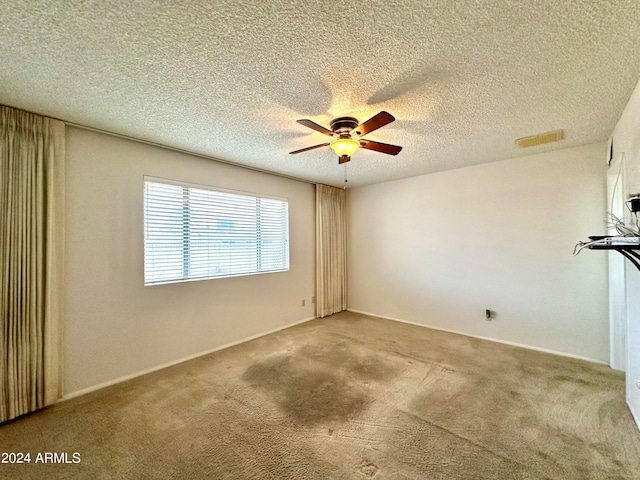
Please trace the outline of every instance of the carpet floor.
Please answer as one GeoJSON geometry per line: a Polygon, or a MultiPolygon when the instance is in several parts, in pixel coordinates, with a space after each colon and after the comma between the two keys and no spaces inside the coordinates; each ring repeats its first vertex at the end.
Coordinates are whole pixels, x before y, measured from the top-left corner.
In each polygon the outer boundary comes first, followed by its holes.
{"type": "Polygon", "coordinates": [[[313,321],[49,407],[0,426],[0,452],[30,452],[31,464],[0,464],[0,478],[175,479],[233,478],[288,479],[598,479],[640,479],[640,435],[624,402],[624,374],[599,365],[348,312],[313,321]],[[35,462],[37,455],[48,452],[67,455],[67,464],[35,462]]]}

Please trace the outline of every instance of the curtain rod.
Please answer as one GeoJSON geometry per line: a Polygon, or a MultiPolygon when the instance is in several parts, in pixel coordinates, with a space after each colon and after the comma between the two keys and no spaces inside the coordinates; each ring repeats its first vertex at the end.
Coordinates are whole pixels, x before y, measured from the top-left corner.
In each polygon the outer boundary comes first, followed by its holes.
{"type": "Polygon", "coordinates": [[[134,137],[76,123],[64,120],[50,115],[46,115],[21,108],[5,104],[0,104],[11,108],[28,112],[37,115],[48,117],[62,122],[69,126],[112,136],[165,149],[202,158],[220,163],[258,172],[315,185],[316,182],[266,170],[229,161],[224,160],[203,154],[151,141],[144,140],[134,137]]]}

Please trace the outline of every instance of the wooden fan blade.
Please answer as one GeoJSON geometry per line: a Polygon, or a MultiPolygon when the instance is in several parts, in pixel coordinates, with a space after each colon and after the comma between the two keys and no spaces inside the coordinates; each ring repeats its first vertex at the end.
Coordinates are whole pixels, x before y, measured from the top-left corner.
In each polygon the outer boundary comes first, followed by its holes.
{"type": "Polygon", "coordinates": [[[330,136],[334,135],[334,132],[310,120],[306,119],[301,119],[296,121],[298,123],[312,129],[324,134],[330,136]]]}
{"type": "Polygon", "coordinates": [[[369,140],[360,140],[361,147],[367,149],[376,151],[387,154],[393,155],[397,155],[402,149],[402,147],[394,145],[377,142],[369,140]]]}
{"type": "Polygon", "coordinates": [[[330,142],[326,142],[328,143],[325,143],[305,148],[290,152],[290,154],[296,154],[311,150],[318,148],[323,147],[330,145],[330,142]]]}
{"type": "Polygon", "coordinates": [[[352,132],[358,132],[359,136],[363,136],[394,121],[396,119],[392,115],[385,111],[382,111],[352,130],[352,132]]]}

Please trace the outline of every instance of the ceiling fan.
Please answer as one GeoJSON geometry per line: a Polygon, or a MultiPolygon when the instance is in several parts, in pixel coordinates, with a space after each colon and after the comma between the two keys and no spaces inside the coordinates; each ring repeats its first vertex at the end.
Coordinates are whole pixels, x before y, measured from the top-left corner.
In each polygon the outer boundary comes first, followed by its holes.
{"type": "Polygon", "coordinates": [[[396,118],[384,110],[363,123],[358,125],[358,119],[351,117],[337,117],[330,122],[330,130],[308,119],[301,119],[296,122],[333,138],[335,139],[332,141],[290,152],[290,154],[296,154],[322,147],[330,146],[339,157],[339,165],[350,161],[352,154],[360,147],[392,155],[396,155],[402,150],[402,146],[391,145],[361,138],[365,135],[394,121],[396,118]]]}

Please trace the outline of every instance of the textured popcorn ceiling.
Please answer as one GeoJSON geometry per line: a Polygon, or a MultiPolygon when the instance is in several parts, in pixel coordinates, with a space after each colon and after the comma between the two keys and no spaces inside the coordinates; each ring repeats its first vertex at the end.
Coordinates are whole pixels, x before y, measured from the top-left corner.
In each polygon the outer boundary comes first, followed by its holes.
{"type": "Polygon", "coordinates": [[[390,111],[398,120],[366,137],[405,147],[397,157],[360,149],[347,166],[349,186],[357,186],[605,140],[610,135],[640,75],[640,4],[637,0],[513,1],[382,1],[354,2],[270,0],[256,1],[72,1],[0,0],[0,103],[244,165],[318,182],[342,186],[345,171],[329,147],[291,156],[287,152],[324,142],[329,138],[295,123],[296,118],[309,118],[327,127],[332,117],[348,115],[363,121],[381,110],[390,111]],[[563,128],[564,141],[523,150],[515,147],[516,138],[563,128]]]}

